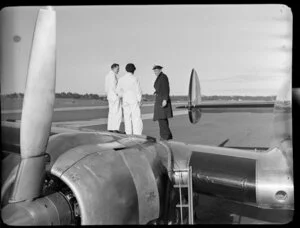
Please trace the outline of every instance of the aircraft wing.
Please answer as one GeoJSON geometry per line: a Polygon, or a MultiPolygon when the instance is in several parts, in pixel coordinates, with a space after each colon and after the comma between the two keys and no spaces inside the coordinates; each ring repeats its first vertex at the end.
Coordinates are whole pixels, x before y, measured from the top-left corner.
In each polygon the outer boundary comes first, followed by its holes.
{"type": "MultiPolygon", "coordinates": [[[[19,156],[20,154],[20,125],[21,125],[20,121],[15,122],[5,121],[1,121],[1,130],[2,134],[1,138],[2,150],[2,155],[1,153],[2,158],[9,154],[13,153],[14,154],[19,156]]],[[[52,125],[51,128],[50,135],[54,135],[56,134],[70,132],[68,133],[77,132],[82,132],[82,130],[67,128],[63,127],[59,127],[52,125]]]]}
{"type": "Polygon", "coordinates": [[[189,85],[188,94],[188,104],[183,106],[178,106],[175,108],[182,109],[188,109],[189,118],[191,123],[195,124],[200,120],[201,116],[201,109],[212,108],[216,109],[219,108],[228,109],[233,108],[237,109],[242,108],[274,108],[275,102],[275,101],[226,101],[221,102],[217,101],[209,102],[203,102],[202,100],[200,82],[197,73],[195,69],[192,69],[189,85]]]}
{"type": "Polygon", "coordinates": [[[178,106],[175,108],[181,109],[200,108],[273,108],[275,102],[273,101],[261,101],[259,102],[216,102],[203,102],[200,104],[194,105],[190,105],[178,106]]]}

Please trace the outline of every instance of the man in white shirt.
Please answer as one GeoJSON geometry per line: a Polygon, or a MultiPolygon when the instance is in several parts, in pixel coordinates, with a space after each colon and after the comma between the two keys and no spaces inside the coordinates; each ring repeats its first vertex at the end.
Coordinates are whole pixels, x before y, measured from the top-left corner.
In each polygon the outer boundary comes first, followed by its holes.
{"type": "Polygon", "coordinates": [[[143,124],[141,116],[141,112],[140,108],[141,104],[142,94],[139,82],[137,77],[133,75],[136,68],[133,63],[128,63],[125,68],[127,72],[124,76],[119,79],[117,87],[116,92],[119,96],[123,98],[123,102],[122,102],[126,134],[130,134],[141,135],[143,128],[143,124]]]}
{"type": "Polygon", "coordinates": [[[116,93],[117,79],[117,75],[119,71],[119,64],[113,63],[115,64],[112,64],[110,72],[106,75],[105,80],[105,91],[107,95],[108,104],[109,104],[108,120],[107,125],[107,130],[113,132],[118,132],[119,130],[122,119],[122,115],[121,104],[120,99],[116,93]]]}

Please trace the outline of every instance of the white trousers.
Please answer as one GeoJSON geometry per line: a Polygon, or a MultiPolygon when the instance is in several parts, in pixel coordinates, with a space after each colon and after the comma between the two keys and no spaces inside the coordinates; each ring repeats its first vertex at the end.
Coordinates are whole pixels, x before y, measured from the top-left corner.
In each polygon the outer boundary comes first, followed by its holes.
{"type": "Polygon", "coordinates": [[[126,134],[130,134],[141,135],[143,130],[143,124],[141,116],[141,112],[140,107],[138,103],[131,104],[127,103],[123,103],[123,112],[124,116],[125,130],[126,134]]]}
{"type": "Polygon", "coordinates": [[[122,112],[120,99],[119,99],[112,101],[113,100],[108,100],[109,105],[108,118],[107,126],[107,130],[119,130],[122,119],[122,112]]]}

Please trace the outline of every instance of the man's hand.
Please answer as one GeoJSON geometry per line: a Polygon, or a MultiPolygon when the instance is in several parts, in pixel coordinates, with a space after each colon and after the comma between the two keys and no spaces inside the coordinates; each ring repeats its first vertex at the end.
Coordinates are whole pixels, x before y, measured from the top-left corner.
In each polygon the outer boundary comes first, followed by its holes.
{"type": "Polygon", "coordinates": [[[167,105],[167,101],[165,100],[163,100],[162,103],[162,107],[165,107],[167,105]]]}

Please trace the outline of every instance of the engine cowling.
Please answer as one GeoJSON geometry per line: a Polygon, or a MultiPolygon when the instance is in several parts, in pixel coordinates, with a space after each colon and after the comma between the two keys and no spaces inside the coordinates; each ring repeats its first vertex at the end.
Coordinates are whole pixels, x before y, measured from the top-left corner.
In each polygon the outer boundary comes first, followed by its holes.
{"type": "MultiPolygon", "coordinates": [[[[165,183],[162,179],[168,174],[165,165],[162,163],[157,151],[147,139],[132,139],[124,138],[104,143],[79,145],[68,150],[59,156],[51,168],[51,174],[62,180],[70,189],[78,202],[81,220],[81,225],[118,224],[145,224],[160,217],[163,208],[164,195],[165,183]]],[[[96,133],[87,133],[92,135],[96,133]]]]}

